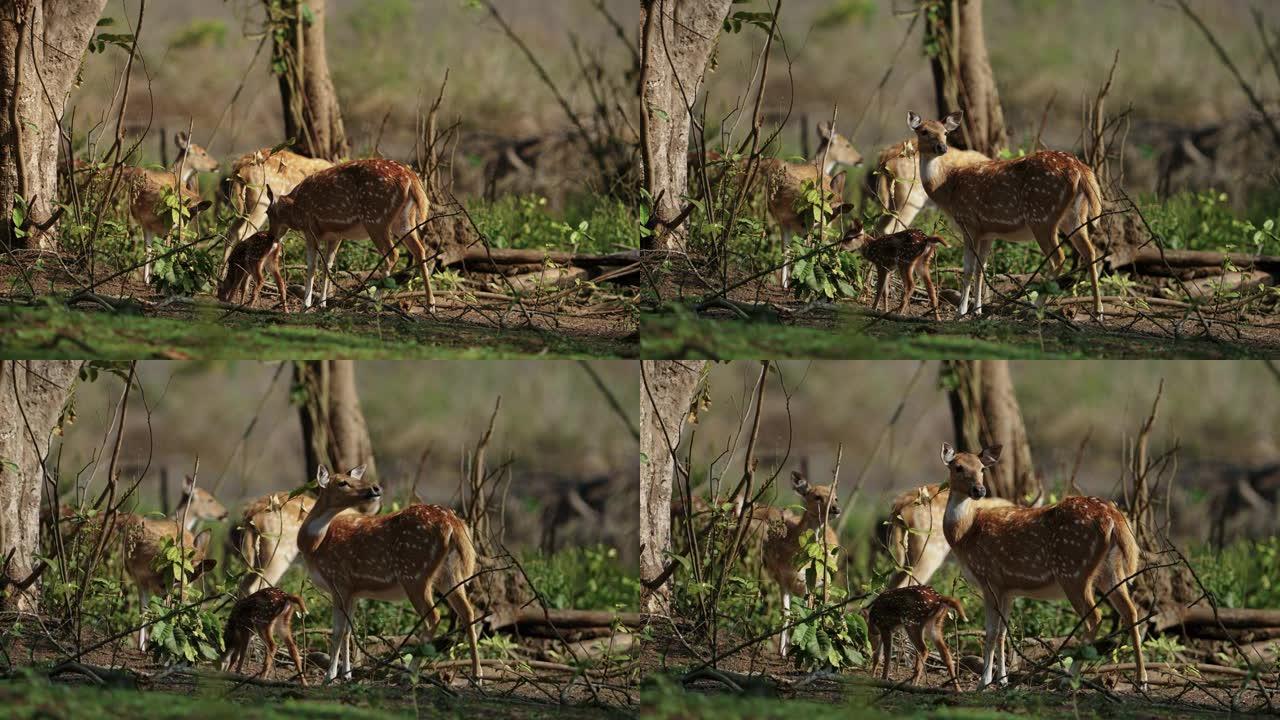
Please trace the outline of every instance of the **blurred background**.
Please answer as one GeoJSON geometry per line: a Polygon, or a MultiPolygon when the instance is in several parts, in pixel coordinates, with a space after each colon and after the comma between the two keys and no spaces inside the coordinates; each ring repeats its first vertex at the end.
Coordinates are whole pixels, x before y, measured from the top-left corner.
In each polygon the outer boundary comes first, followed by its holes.
{"type": "MultiPolygon", "coordinates": [[[[486,457],[490,469],[510,460],[510,487],[506,503],[506,542],[514,549],[551,549],[602,543],[616,548],[626,568],[637,563],[638,446],[627,425],[610,406],[591,373],[618,399],[635,427],[634,398],[638,396],[638,366],[633,362],[511,361],[357,362],[356,381],[382,484],[389,498],[403,502],[413,490],[426,502],[457,507],[465,460],[486,428],[499,395],[503,401],[486,457]]],[[[131,398],[120,464],[121,479],[127,484],[142,476],[138,493],[141,510],[161,508],[161,483],[167,483],[170,507],[179,499],[181,482],[199,456],[199,486],[209,490],[234,513],[241,502],[267,493],[291,490],[306,483],[298,409],[294,403],[292,363],[138,362],[139,386],[131,398]]],[[[74,416],[49,461],[59,467],[63,493],[73,493],[76,486],[102,488],[115,434],[110,432],[124,382],[103,370],[95,381],[79,383],[74,400],[74,416]]]]}
{"type": "MultiPolygon", "coordinates": [[[[1228,542],[1236,537],[1267,537],[1280,529],[1280,374],[1263,362],[1221,361],[1026,361],[1009,363],[1036,470],[1047,492],[1060,497],[1080,453],[1077,483],[1085,493],[1117,498],[1127,455],[1149,413],[1160,382],[1164,381],[1163,397],[1150,438],[1151,458],[1180,445],[1172,481],[1171,511],[1175,535],[1183,540],[1208,541],[1214,522],[1221,518],[1228,542]]],[[[947,479],[939,454],[943,441],[955,443],[947,392],[939,386],[941,363],[893,362],[782,361],[767,386],[757,453],[761,471],[779,469],[777,505],[798,503],[789,483],[790,472],[808,459],[811,482],[830,483],[838,446],[844,445],[839,487],[846,502],[865,466],[862,501],[848,508],[869,521],[888,512],[893,494],[947,479]],[[902,412],[891,426],[890,420],[905,397],[902,412]]],[[[713,366],[709,378],[710,408],[700,413],[692,440],[695,473],[701,478],[712,459],[729,492],[741,476],[747,433],[745,426],[736,444],[732,441],[743,419],[760,369],[759,362],[737,362],[713,366]]]]}

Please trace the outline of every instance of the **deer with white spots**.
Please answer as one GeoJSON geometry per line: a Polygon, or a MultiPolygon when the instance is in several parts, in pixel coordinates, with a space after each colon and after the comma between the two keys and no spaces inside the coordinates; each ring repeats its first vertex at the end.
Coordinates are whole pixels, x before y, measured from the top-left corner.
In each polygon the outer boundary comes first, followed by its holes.
{"type": "Polygon", "coordinates": [[[877,291],[872,308],[877,310],[883,297],[887,314],[890,304],[888,285],[895,270],[901,276],[904,288],[902,301],[897,314],[905,314],[916,285],[915,281],[917,277],[923,280],[930,300],[935,320],[940,320],[940,316],[937,292],[932,280],[930,268],[938,245],[946,245],[945,240],[939,236],[931,236],[918,229],[911,228],[887,235],[876,237],[864,232],[861,221],[855,219],[843,239],[842,247],[847,250],[855,250],[877,269],[877,291]]]}
{"type": "Polygon", "coordinates": [[[298,545],[313,581],[331,597],[333,609],[329,681],[338,678],[340,661],[342,678],[351,678],[350,646],[351,620],[357,598],[370,598],[393,602],[408,599],[426,623],[423,640],[430,642],[439,620],[433,593],[441,588],[458,624],[466,630],[470,646],[472,673],[478,684],[481,680],[477,644],[477,614],[468,597],[466,584],[475,573],[476,556],[467,526],[451,509],[418,503],[386,516],[342,514],[351,507],[371,511],[370,504],[381,501],[381,487],[363,477],[365,465],[346,473],[332,475],[321,465],[315,479],[320,492],[298,533],[298,545]]]}
{"type": "Polygon", "coordinates": [[[1058,238],[1060,232],[1066,233],[1081,263],[1089,267],[1095,317],[1102,318],[1102,309],[1096,250],[1089,236],[1089,225],[1101,215],[1101,192],[1093,170],[1071,154],[1057,151],[1042,151],[1022,157],[971,164],[948,146],[947,135],[960,127],[961,112],[950,113],[941,121],[923,121],[915,112],[908,112],[908,126],[917,133],[922,184],[928,196],[957,225],[965,244],[960,315],[968,313],[971,292],[975,297],[975,313],[982,314],[986,262],[995,237],[1016,241],[1033,238],[1046,256],[1053,273],[1060,273],[1065,260],[1058,238]]]}
{"type": "Polygon", "coordinates": [[[883,655],[882,679],[888,679],[893,657],[892,649],[894,633],[898,627],[904,628],[917,653],[911,684],[918,684],[924,673],[927,651],[925,640],[926,631],[943,660],[953,684],[959,689],[959,683],[952,657],[943,634],[943,624],[948,613],[954,611],[961,620],[967,621],[963,607],[956,598],[942,595],[926,584],[886,590],[868,605],[867,616],[868,636],[873,652],[872,676],[883,655]]]}
{"type": "Polygon", "coordinates": [[[306,241],[307,274],[304,307],[311,308],[316,267],[317,253],[323,253],[324,275],[320,301],[322,307],[327,305],[332,265],[341,242],[345,239],[368,237],[386,258],[385,267],[389,273],[398,260],[400,242],[406,243],[424,282],[427,308],[434,313],[435,303],[430,282],[431,269],[435,263],[434,257],[428,259],[426,246],[419,232],[429,214],[429,202],[420,179],[410,168],[392,160],[368,159],[342,163],[307,176],[287,196],[276,198],[270,191],[268,215],[271,235],[277,243],[289,228],[300,230],[306,241]]]}
{"type": "MultiPolygon", "coordinates": [[[[945,509],[950,497],[950,490],[941,484],[931,484],[902,493],[894,499],[887,524],[884,542],[898,569],[888,580],[886,587],[892,589],[914,584],[926,585],[948,556],[951,550],[943,531],[945,509]]],[[[1013,503],[1004,499],[992,497],[974,501],[976,507],[1014,507],[1013,503]]]]}
{"type": "MultiPolygon", "coordinates": [[[[876,228],[876,232],[881,235],[898,232],[909,228],[915,217],[929,203],[929,197],[921,183],[919,154],[916,150],[916,139],[910,138],[884,149],[879,156],[875,170],[866,176],[865,197],[873,198],[884,212],[876,228]]],[[[979,152],[952,148],[948,159],[954,166],[969,165],[987,162],[991,159],[979,152]]]]}
{"type": "Polygon", "coordinates": [[[242,156],[234,162],[228,181],[228,195],[241,217],[228,234],[228,243],[224,252],[224,264],[235,245],[266,226],[272,197],[278,198],[287,195],[306,177],[333,166],[331,161],[320,158],[309,158],[284,149],[274,151],[270,148],[264,148],[242,156]]]}
{"type": "MultiPolygon", "coordinates": [[[[788,513],[766,514],[769,524],[763,547],[763,556],[766,572],[780,587],[784,618],[789,618],[792,595],[805,597],[807,590],[805,578],[796,567],[796,557],[800,550],[801,539],[805,532],[822,530],[822,537],[828,552],[839,550],[837,535],[828,520],[839,515],[839,506],[830,486],[810,485],[800,472],[792,472],[793,489],[804,499],[805,511],[802,517],[796,518],[788,513]]],[[[787,654],[790,634],[785,628],[779,636],[779,652],[784,658],[787,654]]],[[[760,516],[753,512],[753,519],[760,516]]]]}
{"type": "Polygon", "coordinates": [[[1147,680],[1137,611],[1126,585],[1138,571],[1140,550],[1125,516],[1112,504],[1100,498],[1072,496],[1054,505],[1034,508],[1008,507],[978,507],[977,502],[986,496],[985,470],[998,462],[1002,446],[985,447],[979,455],[959,451],[944,442],[941,459],[948,468],[950,493],[943,522],[944,534],[970,582],[984,594],[985,634],[982,685],[993,682],[995,650],[1000,649],[998,681],[1008,683],[1003,646],[1013,598],[1055,599],[1065,597],[1085,622],[1085,643],[1093,643],[1102,619],[1095,602],[1094,590],[1101,590],[1124,624],[1130,627],[1140,687],[1146,687],[1147,680]]]}

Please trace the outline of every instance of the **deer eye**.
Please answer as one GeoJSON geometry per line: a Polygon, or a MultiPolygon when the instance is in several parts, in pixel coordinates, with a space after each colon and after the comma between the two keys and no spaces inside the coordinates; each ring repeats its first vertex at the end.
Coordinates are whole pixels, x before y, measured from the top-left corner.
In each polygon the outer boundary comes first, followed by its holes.
{"type": "Polygon", "coordinates": [[[344,480],[340,480],[336,483],[338,487],[346,487],[349,485],[348,481],[344,480]]]}

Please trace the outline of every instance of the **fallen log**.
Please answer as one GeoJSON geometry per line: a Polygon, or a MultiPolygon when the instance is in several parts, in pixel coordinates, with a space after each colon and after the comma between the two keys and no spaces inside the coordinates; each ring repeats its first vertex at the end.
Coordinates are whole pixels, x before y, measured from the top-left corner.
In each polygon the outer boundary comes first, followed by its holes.
{"type": "Polygon", "coordinates": [[[1148,266],[1167,269],[1173,268],[1222,267],[1227,261],[1237,268],[1246,269],[1254,268],[1273,273],[1280,272],[1280,256],[1251,255],[1244,253],[1227,253],[1207,251],[1179,250],[1161,250],[1153,245],[1129,250],[1121,250],[1109,256],[1109,263],[1113,269],[1131,266],[1148,266]]]}
{"type": "Polygon", "coordinates": [[[642,615],[637,613],[589,610],[545,610],[538,608],[527,608],[510,613],[492,616],[488,624],[490,630],[498,630],[513,626],[531,627],[536,626],[553,626],[559,629],[575,629],[605,627],[611,627],[616,623],[632,628],[639,627],[642,623],[642,615]]]}
{"type": "Polygon", "coordinates": [[[510,277],[504,282],[498,281],[490,284],[496,289],[504,289],[509,285],[510,289],[521,294],[535,293],[536,291],[573,285],[579,280],[584,280],[590,278],[590,271],[584,268],[576,267],[565,267],[563,268],[548,268],[531,273],[510,277]]]}
{"type": "Polygon", "coordinates": [[[1181,626],[1217,626],[1220,622],[1222,627],[1239,629],[1280,627],[1280,609],[1254,609],[1218,608],[1216,615],[1212,607],[1196,606],[1189,608],[1180,608],[1163,612],[1152,618],[1152,631],[1157,633],[1181,626]]]}
{"type": "Polygon", "coordinates": [[[1222,293],[1233,292],[1263,286],[1268,286],[1274,283],[1273,276],[1266,272],[1256,270],[1250,271],[1221,273],[1217,275],[1184,282],[1183,285],[1191,297],[1212,297],[1222,293]]]}
{"type": "Polygon", "coordinates": [[[1194,627],[1194,636],[1198,638],[1217,640],[1234,640],[1240,643],[1250,643],[1255,641],[1272,640],[1280,640],[1280,627],[1269,627],[1236,629],[1228,628],[1224,630],[1214,625],[1194,627]]]}
{"type": "Polygon", "coordinates": [[[600,255],[585,254],[565,251],[534,249],[488,248],[480,246],[474,246],[442,258],[442,264],[447,267],[462,264],[469,270],[481,272],[496,272],[498,266],[515,265],[543,265],[549,262],[562,266],[588,267],[617,266],[638,262],[642,259],[640,251],[629,251],[600,255]]]}

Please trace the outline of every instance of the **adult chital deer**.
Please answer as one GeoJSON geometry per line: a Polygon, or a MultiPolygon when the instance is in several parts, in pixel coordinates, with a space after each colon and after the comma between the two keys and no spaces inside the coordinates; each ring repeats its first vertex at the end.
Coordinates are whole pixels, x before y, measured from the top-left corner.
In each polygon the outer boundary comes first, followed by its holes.
{"type": "Polygon", "coordinates": [[[284,149],[274,151],[270,148],[264,148],[240,157],[234,163],[228,181],[228,194],[240,217],[229,233],[228,243],[224,252],[224,264],[235,243],[241,242],[254,233],[266,227],[271,197],[279,198],[289,194],[306,177],[333,166],[332,162],[319,158],[309,158],[284,149]]]}
{"type": "Polygon", "coordinates": [[[228,257],[226,270],[218,289],[217,298],[224,302],[230,302],[232,296],[239,292],[239,300],[243,304],[248,285],[252,281],[254,287],[249,303],[250,307],[255,307],[264,284],[264,276],[269,269],[276,281],[281,300],[281,309],[288,313],[287,287],[281,274],[280,263],[281,244],[273,240],[268,232],[261,231],[237,243],[228,257]]]}
{"type": "MultiPolygon", "coordinates": [[[[943,531],[945,510],[951,493],[943,484],[931,484],[902,493],[895,498],[886,525],[885,544],[898,569],[888,580],[886,587],[891,589],[913,584],[925,585],[946,559],[951,549],[943,531]]],[[[1014,503],[1005,499],[992,497],[972,502],[979,508],[1013,507],[1014,503]]]]}
{"type": "MultiPolygon", "coordinates": [[[[792,471],[793,488],[804,500],[805,512],[800,518],[781,513],[771,517],[767,536],[763,545],[763,557],[767,574],[777,583],[780,589],[785,620],[789,621],[792,595],[804,596],[807,591],[805,579],[795,564],[802,537],[806,531],[822,529],[824,542],[829,552],[839,550],[838,538],[828,519],[839,515],[839,506],[830,486],[809,484],[801,473],[792,471]]],[[[789,629],[784,629],[779,638],[779,654],[786,657],[790,636],[789,629]]]]}
{"type": "Polygon", "coordinates": [[[930,236],[920,230],[912,228],[875,238],[864,231],[860,221],[854,220],[849,230],[845,233],[842,246],[847,250],[855,250],[877,269],[877,292],[873,302],[873,309],[878,309],[883,297],[886,313],[889,308],[888,284],[895,270],[903,279],[904,292],[898,314],[905,314],[915,287],[917,276],[924,281],[935,319],[940,321],[940,316],[937,292],[932,280],[930,268],[938,245],[947,245],[940,236],[930,236]]]}
{"type": "MultiPolygon", "coordinates": [[[[791,236],[808,232],[799,209],[806,183],[817,184],[820,178],[824,186],[837,202],[843,191],[843,185],[832,182],[837,166],[858,166],[864,159],[848,139],[836,132],[830,122],[824,121],[817,126],[820,143],[811,162],[792,162],[777,158],[769,158],[761,161],[760,172],[765,181],[767,202],[770,215],[780,227],[784,260],[789,257],[791,236]]],[[[783,288],[789,285],[790,263],[784,262],[781,281],[783,288]]]]}
{"type": "Polygon", "coordinates": [[[947,134],[960,127],[961,112],[950,113],[941,121],[924,121],[913,112],[908,112],[908,124],[916,133],[920,155],[921,177],[926,194],[955,222],[965,242],[964,269],[960,314],[967,314],[971,290],[976,296],[975,312],[981,315],[985,278],[985,263],[995,237],[1018,241],[1034,237],[1055,273],[1060,272],[1065,259],[1058,240],[1059,231],[1067,233],[1080,261],[1088,266],[1094,299],[1094,314],[1101,318],[1102,308],[1095,248],[1089,237],[1089,224],[1101,216],[1101,194],[1097,179],[1089,167],[1070,154],[1057,151],[1042,151],[1018,158],[965,165],[957,161],[947,142],[947,134]]]}
{"type": "MultiPolygon", "coordinates": [[[[929,197],[920,180],[920,164],[915,139],[906,139],[881,151],[875,170],[866,176],[866,197],[874,198],[884,212],[876,228],[877,235],[883,235],[898,232],[909,228],[916,215],[929,203],[929,197]]],[[[989,161],[987,156],[979,152],[952,148],[949,152],[949,161],[958,166],[972,165],[989,161]]]]}
{"type": "Polygon", "coordinates": [[[363,478],[364,466],[333,476],[321,465],[315,477],[320,494],[298,533],[298,544],[310,574],[316,584],[330,594],[334,608],[329,681],[338,677],[340,656],[343,678],[350,678],[350,620],[358,597],[395,601],[407,598],[427,624],[423,637],[429,642],[439,621],[434,598],[435,589],[442,588],[457,623],[467,629],[474,678],[481,682],[476,634],[477,613],[468,598],[466,584],[475,573],[476,556],[467,526],[450,509],[418,503],[393,514],[370,516],[339,516],[346,509],[367,506],[381,498],[381,487],[363,478]]]}
{"type": "Polygon", "coordinates": [[[1140,685],[1145,687],[1147,680],[1137,613],[1126,584],[1137,572],[1141,553],[1125,516],[1113,504],[1095,497],[1069,497],[1055,505],[1036,508],[978,508],[974,502],[986,496],[985,470],[999,461],[1000,445],[984,448],[979,455],[959,451],[944,442],[941,457],[948,468],[950,493],[944,517],[944,533],[967,577],[983,593],[986,628],[982,685],[993,682],[995,649],[1000,648],[999,682],[1007,683],[1003,643],[1007,629],[1005,623],[1015,597],[1053,599],[1065,596],[1085,621],[1085,642],[1093,642],[1101,621],[1101,613],[1095,605],[1094,590],[1102,590],[1122,621],[1130,627],[1140,685]]]}
{"type": "MultiPolygon", "coordinates": [[[[228,510],[209,493],[194,486],[194,480],[188,476],[184,485],[184,495],[170,518],[149,518],[134,514],[122,514],[119,520],[120,535],[123,541],[125,570],[137,587],[141,607],[145,612],[151,595],[167,593],[170,576],[156,569],[156,559],[161,553],[167,541],[177,542],[193,551],[192,560],[195,570],[189,580],[193,580],[212,569],[216,564],[216,560],[205,558],[209,536],[209,530],[193,535],[191,531],[201,519],[220,521],[226,518],[228,510]]],[[[146,651],[148,628],[144,625],[138,632],[139,648],[146,651]]]]}
{"type": "Polygon", "coordinates": [[[298,672],[302,685],[307,685],[304,669],[291,629],[292,615],[295,609],[304,615],[307,611],[304,600],[299,596],[290,594],[278,588],[268,586],[238,601],[229,617],[224,634],[225,652],[220,662],[220,669],[225,672],[235,663],[235,673],[240,673],[247,655],[248,646],[253,635],[260,637],[266,646],[263,667],[259,674],[269,679],[274,667],[276,646],[274,635],[280,630],[298,672]]]}
{"type": "Polygon", "coordinates": [[[143,229],[145,249],[144,282],[150,283],[152,263],[152,245],[154,236],[166,236],[171,228],[170,214],[164,204],[165,193],[177,193],[181,203],[192,217],[211,205],[196,192],[188,188],[188,181],[195,172],[213,172],[220,164],[202,147],[192,142],[184,131],[174,135],[179,154],[169,170],[155,170],[138,167],[123,167],[121,178],[129,198],[130,215],[143,229]]]}
{"type": "Polygon", "coordinates": [[[434,313],[435,303],[429,277],[436,260],[430,259],[418,229],[428,218],[429,202],[420,179],[410,168],[390,160],[370,159],[347,162],[315,173],[302,180],[288,195],[275,199],[268,209],[271,237],[278,242],[290,227],[301,231],[306,238],[307,274],[304,307],[311,307],[317,253],[323,251],[324,275],[320,304],[326,307],[332,266],[338,248],[344,239],[367,236],[387,259],[388,271],[398,260],[400,241],[407,244],[424,282],[428,310],[434,313]]]}
{"type": "Polygon", "coordinates": [[[963,607],[956,598],[942,595],[929,586],[913,586],[887,590],[880,594],[868,607],[867,616],[868,636],[873,652],[872,676],[883,654],[883,679],[888,679],[893,657],[892,649],[894,633],[898,627],[903,627],[916,650],[916,659],[911,684],[918,684],[923,676],[927,654],[925,635],[926,631],[943,660],[952,682],[958,690],[959,684],[954,664],[942,630],[947,613],[954,611],[962,620],[967,621],[963,607]]]}

